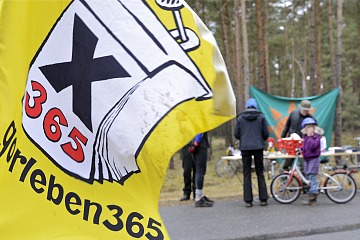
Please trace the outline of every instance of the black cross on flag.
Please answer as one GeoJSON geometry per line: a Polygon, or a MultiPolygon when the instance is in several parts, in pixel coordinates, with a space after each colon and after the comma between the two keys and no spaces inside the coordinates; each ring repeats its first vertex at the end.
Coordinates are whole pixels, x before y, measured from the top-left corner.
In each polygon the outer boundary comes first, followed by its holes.
{"type": "Polygon", "coordinates": [[[109,80],[107,79],[130,77],[130,76],[126,71],[116,60],[113,56],[109,56],[94,58],[94,52],[98,39],[94,33],[87,27],[77,14],[75,14],[74,23],[72,50],[72,58],[71,62],[57,63],[52,65],[48,65],[40,67],[41,71],[57,93],[71,85],[73,88],[73,112],[77,115],[90,131],[92,131],[91,112],[91,82],[109,80]]]}

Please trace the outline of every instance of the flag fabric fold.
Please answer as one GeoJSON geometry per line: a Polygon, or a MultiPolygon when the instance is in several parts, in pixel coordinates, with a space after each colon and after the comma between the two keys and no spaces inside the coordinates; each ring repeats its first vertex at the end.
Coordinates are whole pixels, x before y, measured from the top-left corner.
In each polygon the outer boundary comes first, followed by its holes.
{"type": "Polygon", "coordinates": [[[170,158],[184,145],[198,133],[211,130],[235,117],[235,99],[223,59],[212,34],[184,1],[138,0],[9,1],[2,0],[0,4],[0,185],[2,193],[0,200],[0,239],[170,239],[157,209],[160,193],[170,158]]]}

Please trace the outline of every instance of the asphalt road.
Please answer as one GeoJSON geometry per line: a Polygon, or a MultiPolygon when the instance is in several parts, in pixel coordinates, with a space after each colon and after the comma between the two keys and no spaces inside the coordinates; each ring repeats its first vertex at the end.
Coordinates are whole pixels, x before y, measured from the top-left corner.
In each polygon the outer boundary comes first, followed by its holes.
{"type": "Polygon", "coordinates": [[[294,203],[287,205],[277,203],[273,199],[269,199],[269,205],[264,207],[257,203],[251,208],[246,208],[244,203],[241,199],[229,201],[213,199],[216,201],[213,207],[209,208],[195,208],[191,199],[186,205],[160,207],[159,211],[172,240],[231,240],[254,239],[276,239],[317,240],[360,239],[360,192],[355,197],[351,202],[344,204],[337,204],[330,201],[325,194],[318,195],[318,204],[315,206],[302,206],[301,201],[302,196],[294,203]]]}

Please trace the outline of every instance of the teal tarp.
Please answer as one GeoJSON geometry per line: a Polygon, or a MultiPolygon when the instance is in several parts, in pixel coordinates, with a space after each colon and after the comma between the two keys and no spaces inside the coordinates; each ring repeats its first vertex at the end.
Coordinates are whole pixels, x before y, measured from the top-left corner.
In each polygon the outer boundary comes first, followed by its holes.
{"type": "Polygon", "coordinates": [[[325,130],[325,135],[328,147],[331,142],[332,132],[337,99],[340,89],[338,88],[332,90],[321,95],[302,98],[290,98],[272,95],[266,93],[252,86],[250,88],[250,95],[257,100],[260,111],[264,113],[269,126],[270,135],[276,139],[280,137],[281,133],[285,126],[288,117],[291,112],[296,109],[299,109],[300,100],[306,99],[311,101],[313,109],[309,111],[316,119],[319,126],[325,130]]]}

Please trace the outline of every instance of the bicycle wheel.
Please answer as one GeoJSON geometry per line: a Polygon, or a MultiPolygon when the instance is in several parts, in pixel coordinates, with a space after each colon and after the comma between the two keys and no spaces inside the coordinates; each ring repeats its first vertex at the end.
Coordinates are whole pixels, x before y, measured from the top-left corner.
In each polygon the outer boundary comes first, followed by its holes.
{"type": "Polygon", "coordinates": [[[356,194],[357,190],[356,184],[353,178],[345,173],[335,173],[330,176],[333,178],[329,178],[324,182],[325,192],[326,194],[329,199],[336,203],[343,204],[341,203],[346,203],[353,199],[353,198],[356,194]]]}
{"type": "Polygon", "coordinates": [[[291,180],[288,184],[290,176],[291,175],[284,173],[275,177],[272,181],[270,187],[271,193],[274,199],[278,202],[284,204],[289,204],[295,201],[300,195],[301,191],[300,183],[298,179],[294,177],[291,180]]]}
{"type": "Polygon", "coordinates": [[[228,178],[232,178],[235,174],[236,173],[238,164],[237,164],[236,160],[231,160],[221,159],[216,163],[215,168],[216,174],[220,177],[228,178]]]}

